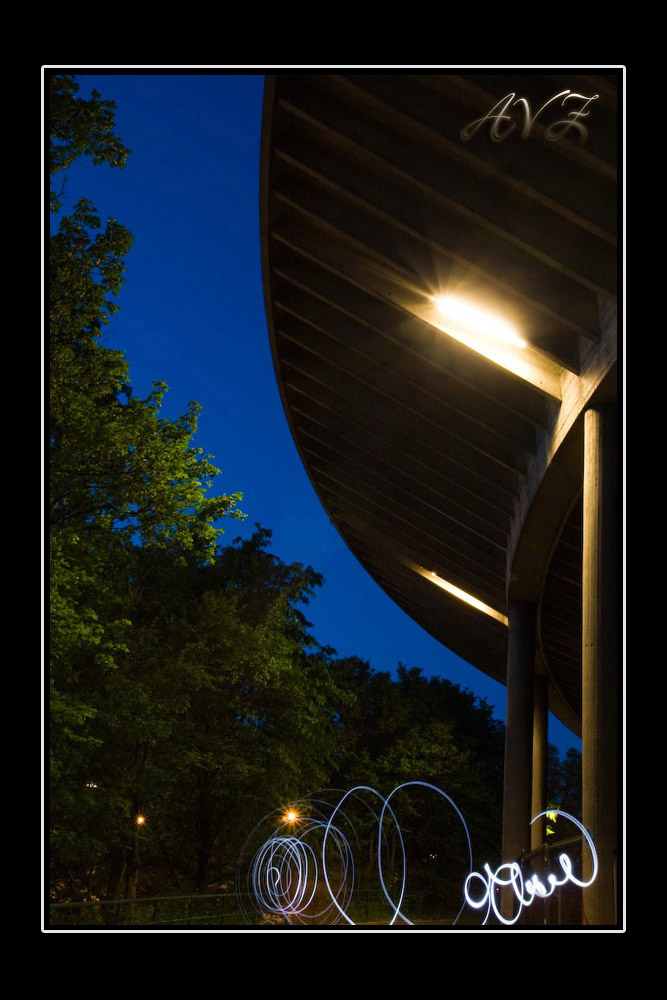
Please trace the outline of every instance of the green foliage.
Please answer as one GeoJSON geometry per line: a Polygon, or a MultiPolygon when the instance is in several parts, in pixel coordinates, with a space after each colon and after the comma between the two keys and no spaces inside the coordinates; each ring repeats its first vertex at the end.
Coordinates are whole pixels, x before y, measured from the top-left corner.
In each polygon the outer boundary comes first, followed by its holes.
{"type": "Polygon", "coordinates": [[[322,652],[307,633],[307,623],[298,606],[310,597],[319,577],[311,569],[298,564],[286,565],[266,550],[271,533],[260,528],[250,539],[222,549],[215,564],[190,570],[187,595],[178,587],[178,606],[171,607],[166,593],[159,612],[160,654],[171,651],[173,673],[187,682],[188,709],[175,718],[168,750],[173,787],[164,816],[162,835],[167,842],[180,845],[179,855],[204,884],[209,861],[224,828],[226,842],[234,846],[225,859],[231,865],[247,830],[257,821],[257,811],[267,811],[301,791],[304,783],[316,785],[325,778],[332,741],[333,725],[329,708],[336,688],[322,652]]]}
{"type": "MultiPolygon", "coordinates": [[[[222,517],[243,517],[236,507],[241,494],[210,495],[218,469],[193,441],[200,407],[192,402],[183,416],[173,421],[159,416],[166,385],[157,381],[146,400],[132,394],[128,365],[122,353],[104,346],[100,334],[116,311],[132,237],[114,218],[103,227],[91,203],[81,199],[49,240],[49,286],[50,612],[51,769],[54,842],[64,861],[87,845],[90,853],[112,842],[132,806],[127,783],[95,782],[98,752],[108,753],[115,722],[133,717],[137,731],[149,719],[149,742],[165,731],[157,717],[151,717],[153,686],[145,687],[127,667],[139,636],[135,634],[132,583],[141,550],[162,550],[175,562],[205,563],[214,557],[222,517]]],[[[77,97],[79,87],[71,77],[54,75],[50,78],[51,180],[81,155],[91,155],[95,163],[123,167],[128,151],[114,134],[114,104],[94,93],[89,101],[77,97]]],[[[60,211],[61,198],[52,188],[51,210],[60,211]]],[[[143,756],[135,740],[129,752],[139,761],[143,756]]],[[[114,749],[118,762],[124,754],[114,749]]]]}
{"type": "MultiPolygon", "coordinates": [[[[353,705],[342,708],[338,716],[339,736],[336,773],[332,781],[335,786],[347,788],[355,784],[369,784],[387,793],[400,783],[417,779],[432,783],[449,794],[463,813],[471,830],[475,850],[486,858],[498,855],[502,811],[503,725],[492,718],[492,708],[469,692],[441,677],[425,678],[419,669],[399,665],[395,682],[388,673],[374,673],[367,664],[354,657],[333,663],[339,682],[356,696],[353,705]]],[[[433,806],[433,798],[424,801],[424,814],[411,813],[414,826],[413,848],[422,859],[434,852],[427,817],[433,806]]]]}
{"type": "MultiPolygon", "coordinates": [[[[489,856],[499,829],[502,734],[487,705],[453,683],[400,666],[396,681],[355,658],[339,660],[311,636],[305,610],[324,581],[311,567],[282,561],[270,551],[271,532],[259,526],[251,538],[219,548],[222,517],[240,518],[238,493],[212,495],[218,468],[193,443],[200,408],[193,402],[178,420],[160,416],[166,385],[157,381],[145,400],[133,395],[127,360],[101,339],[116,311],[132,237],[115,219],[102,224],[91,203],[81,200],[50,239],[50,561],[51,821],[54,873],[71,880],[76,873],[103,871],[109,896],[136,892],[139,860],[205,886],[212,875],[232,868],[245,836],[263,814],[319,787],[371,784],[386,791],[414,777],[439,785],[455,799],[471,825],[476,845],[489,856]],[[134,821],[139,812],[147,818],[139,831],[134,821]]],[[[85,154],[95,162],[123,167],[128,152],[114,133],[114,105],[97,95],[83,101],[71,76],[51,78],[52,177],[85,154]]],[[[418,802],[406,809],[418,865],[437,850],[442,833],[418,802]]],[[[52,191],[52,209],[61,210],[61,196],[52,191]]]]}
{"type": "MultiPolygon", "coordinates": [[[[96,165],[105,163],[111,166],[124,167],[129,151],[113,133],[115,105],[114,101],[102,100],[98,92],[93,91],[90,99],[86,100],[76,97],[79,87],[74,78],[66,75],[52,74],[49,81],[50,153],[50,172],[51,176],[66,168],[82,155],[90,155],[96,165]]],[[[50,199],[52,211],[58,211],[61,207],[58,195],[52,189],[50,199]]]]}
{"type": "Polygon", "coordinates": [[[159,411],[166,386],[159,383],[145,400],[133,397],[127,383],[127,365],[119,352],[111,351],[94,342],[75,351],[65,347],[57,351],[51,366],[51,487],[50,510],[51,526],[58,535],[85,534],[99,536],[113,532],[118,540],[128,544],[133,539],[144,545],[168,548],[175,553],[196,552],[203,560],[212,558],[221,530],[214,523],[225,516],[243,517],[235,506],[241,498],[239,493],[214,497],[208,495],[218,470],[200,448],[192,447],[191,440],[197,429],[198,404],[192,403],[184,415],[175,421],[160,418],[159,411]]]}
{"type": "MultiPolygon", "coordinates": [[[[547,758],[547,797],[550,808],[559,809],[580,819],[582,807],[582,787],[581,752],[572,747],[567,750],[565,758],[561,761],[557,748],[549,743],[547,758]]],[[[548,835],[570,835],[572,831],[571,823],[556,817],[550,817],[547,829],[548,835]]]]}
{"type": "MultiPolygon", "coordinates": [[[[236,508],[241,494],[208,496],[218,471],[201,449],[190,446],[201,407],[192,402],[183,416],[174,422],[158,416],[167,385],[157,381],[146,400],[132,396],[128,366],[122,353],[101,345],[100,333],[118,307],[112,299],[120,292],[132,236],[112,218],[100,234],[100,221],[89,201],[78,201],[72,215],[64,217],[50,243],[50,371],[51,523],[60,533],[107,532],[124,533],[124,542],[134,537],[144,545],[169,546],[212,558],[220,531],[213,523],[228,514],[242,516],[236,508]]],[[[99,130],[106,137],[112,124],[107,102],[79,102],[72,97],[65,105],[74,117],[82,103],[80,128],[87,130],[87,151],[95,150],[96,163],[119,156],[111,139],[101,145],[91,123],[92,108],[105,109],[99,130]]],[[[69,143],[67,155],[56,155],[52,173],[69,163],[84,141],[80,136],[69,143]]],[[[60,135],[66,131],[59,119],[60,135]]]]}

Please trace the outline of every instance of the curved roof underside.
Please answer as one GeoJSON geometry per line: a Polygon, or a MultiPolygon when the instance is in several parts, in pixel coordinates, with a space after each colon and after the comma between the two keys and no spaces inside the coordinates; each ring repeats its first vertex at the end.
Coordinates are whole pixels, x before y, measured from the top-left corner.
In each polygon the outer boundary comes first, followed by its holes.
{"type": "MultiPolygon", "coordinates": [[[[558,407],[559,372],[578,373],[581,349],[598,340],[599,300],[614,298],[616,269],[615,84],[608,78],[476,75],[298,75],[268,78],[264,116],[262,164],[262,250],[267,311],[277,375],[288,419],[304,465],[328,514],[357,558],[389,596],[427,631],[467,661],[504,683],[506,671],[506,624],[471,607],[433,583],[431,572],[505,615],[508,535],[526,473],[558,407]],[[510,92],[527,97],[534,112],[553,94],[565,89],[598,95],[587,142],[548,142],[544,132],[555,116],[539,119],[530,136],[493,143],[486,126],[470,142],[461,141],[460,130],[510,92]],[[527,345],[511,371],[444,331],[434,312],[433,297],[453,293],[514,323],[527,345]]],[[[550,640],[558,643],[558,613],[549,594],[550,640]]]]}

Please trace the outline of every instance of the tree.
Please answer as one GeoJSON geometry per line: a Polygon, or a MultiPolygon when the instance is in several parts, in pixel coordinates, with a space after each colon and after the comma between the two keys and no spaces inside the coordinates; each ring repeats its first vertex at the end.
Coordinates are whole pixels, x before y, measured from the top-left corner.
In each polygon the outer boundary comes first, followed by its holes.
{"type": "MultiPolygon", "coordinates": [[[[386,795],[401,783],[417,780],[428,782],[445,791],[459,807],[469,827],[476,856],[484,859],[499,855],[502,808],[503,728],[486,702],[442,677],[425,678],[419,669],[399,664],[395,681],[388,673],[371,671],[369,665],[354,657],[332,663],[340,684],[354,695],[354,702],[342,707],[337,717],[338,733],[336,771],[331,780],[335,787],[348,788],[357,784],[370,785],[386,795]]],[[[453,843],[465,850],[461,824],[451,808],[441,808],[433,793],[412,789],[399,800],[413,883],[434,886],[460,904],[460,869],[448,861],[453,843]]],[[[389,852],[395,862],[396,838],[393,832],[389,852]]],[[[374,853],[369,855],[370,868],[374,863],[374,853]]]]}
{"type": "MultiPolygon", "coordinates": [[[[139,879],[139,853],[207,886],[212,871],[231,866],[248,831],[263,814],[323,785],[372,784],[384,791],[415,777],[438,784],[454,798],[468,820],[477,850],[491,857],[500,826],[502,726],[493,720],[489,706],[449,682],[400,665],[395,680],[354,657],[340,660],[312,637],[305,610],[323,581],[312,567],[282,561],[270,551],[271,532],[259,526],[251,538],[220,548],[221,519],[239,517],[239,493],[212,493],[218,468],[193,442],[200,407],[194,402],[177,421],[160,416],[166,386],[158,381],[144,400],[133,395],[127,359],[104,339],[116,310],[132,236],[114,219],[102,224],[93,206],[83,199],[61,218],[62,186],[50,195],[57,230],[50,240],[50,467],[51,673],[51,820],[54,866],[73,875],[103,867],[109,896],[134,899],[139,879]]],[[[72,76],[51,77],[51,173],[54,184],[78,156],[90,155],[94,163],[123,168],[128,151],[114,133],[114,104],[95,93],[84,101],[72,76]]],[[[415,870],[428,875],[430,856],[439,852],[444,830],[429,818],[430,802],[406,804],[415,870]]]]}
{"type": "MultiPolygon", "coordinates": [[[[90,100],[85,100],[76,96],[80,88],[73,76],[52,74],[49,79],[50,159],[50,176],[54,175],[67,167],[82,155],[91,155],[95,164],[106,164],[120,168],[124,167],[129,151],[114,134],[114,122],[115,102],[102,100],[99,93],[93,89],[90,100]]],[[[51,188],[51,211],[58,211],[61,207],[58,194],[51,188]]]]}
{"type": "MultiPolygon", "coordinates": [[[[561,760],[558,749],[549,743],[547,761],[547,802],[550,810],[561,810],[580,819],[582,802],[581,795],[581,752],[572,747],[567,750],[565,758],[561,760]]],[[[550,814],[546,827],[547,836],[556,838],[571,835],[573,826],[567,821],[563,820],[555,814],[550,814]]]]}
{"type": "MultiPolygon", "coordinates": [[[[197,551],[203,558],[212,557],[220,531],[213,523],[228,514],[240,516],[235,507],[241,495],[209,497],[212,481],[219,471],[201,449],[191,447],[200,408],[194,401],[180,419],[173,421],[158,417],[166,386],[163,382],[153,382],[153,390],[145,400],[133,398],[128,365],[121,352],[103,346],[100,334],[118,308],[113,298],[120,292],[132,236],[113,218],[100,233],[100,220],[89,202],[81,199],[50,241],[50,517],[57,535],[113,531],[118,541],[138,540],[142,545],[173,546],[182,551],[197,551]]],[[[91,102],[75,98],[78,86],[70,77],[51,78],[51,175],[56,174],[84,152],[93,156],[94,162],[123,167],[128,152],[113,134],[113,102],[100,100],[95,91],[91,102]]]]}
{"type": "Polygon", "coordinates": [[[178,747],[179,760],[173,764],[175,779],[170,838],[184,844],[186,857],[195,846],[197,882],[201,889],[208,882],[210,861],[217,851],[218,861],[232,867],[247,833],[259,816],[302,792],[304,786],[315,787],[326,778],[333,742],[332,704],[336,694],[334,679],[328,667],[327,653],[312,640],[301,606],[309,602],[322,580],[310,567],[285,563],[268,551],[271,532],[259,526],[251,538],[223,548],[214,564],[197,569],[189,602],[181,601],[181,617],[176,626],[182,641],[178,662],[192,679],[188,710],[181,715],[172,733],[171,748],[178,747]]]}
{"type": "MultiPolygon", "coordinates": [[[[112,706],[124,700],[137,711],[145,692],[135,676],[121,671],[132,646],[132,601],[128,599],[141,552],[162,550],[173,562],[204,564],[214,557],[222,517],[243,517],[237,507],[240,493],[211,495],[213,481],[219,471],[201,448],[192,446],[200,406],[192,402],[183,416],[173,421],[159,416],[166,385],[156,381],[146,400],[133,396],[127,362],[122,353],[103,344],[102,333],[115,313],[132,236],[117,220],[109,219],[103,229],[92,204],[80,199],[70,215],[61,216],[49,247],[49,400],[51,636],[50,654],[52,821],[55,854],[64,864],[73,858],[92,857],[122,833],[135,806],[114,784],[102,787],[91,774],[100,747],[107,751],[112,706]]],[[[114,133],[114,104],[94,92],[90,101],[78,97],[78,85],[72,77],[54,74],[50,79],[51,182],[79,156],[91,155],[94,163],[123,168],[128,151],[114,133]]],[[[54,215],[61,210],[61,193],[51,188],[51,208],[54,215]]]]}

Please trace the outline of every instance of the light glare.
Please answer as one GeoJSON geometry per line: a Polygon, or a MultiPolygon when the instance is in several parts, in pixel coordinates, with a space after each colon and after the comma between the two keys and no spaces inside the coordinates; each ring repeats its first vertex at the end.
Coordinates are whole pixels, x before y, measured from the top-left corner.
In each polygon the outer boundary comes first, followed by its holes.
{"type": "Polygon", "coordinates": [[[450,295],[435,298],[434,301],[440,313],[457,328],[464,328],[462,332],[473,333],[522,348],[527,346],[525,341],[519,337],[510,325],[492,314],[473,306],[461,299],[450,295]]]}
{"type": "Polygon", "coordinates": [[[430,572],[423,569],[422,574],[438,586],[445,590],[449,593],[478,610],[494,618],[503,624],[508,626],[508,621],[507,617],[484,603],[478,599],[438,576],[435,572],[430,572]]]}

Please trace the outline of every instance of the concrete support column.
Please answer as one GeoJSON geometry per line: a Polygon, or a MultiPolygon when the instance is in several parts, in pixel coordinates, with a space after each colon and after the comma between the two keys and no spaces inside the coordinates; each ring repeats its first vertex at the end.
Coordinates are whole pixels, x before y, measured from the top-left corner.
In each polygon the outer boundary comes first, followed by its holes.
{"type": "Polygon", "coordinates": [[[536,607],[532,602],[514,601],[508,605],[508,645],[507,702],[504,777],[503,836],[503,861],[518,861],[522,853],[530,848],[530,826],[533,714],[533,694],[536,622],[536,607]]]}
{"type": "MultiPolygon", "coordinates": [[[[584,921],[591,926],[616,924],[617,774],[617,616],[617,431],[616,408],[610,405],[589,408],[584,415],[583,540],[582,613],[582,822],[592,836],[598,854],[599,872],[595,883],[584,891],[584,921]]],[[[590,863],[585,850],[584,877],[590,877],[590,863]]]]}
{"type": "MultiPolygon", "coordinates": [[[[547,768],[549,679],[545,676],[536,674],[534,680],[533,727],[532,748],[532,776],[531,819],[546,809],[547,805],[547,768]]],[[[545,842],[546,818],[542,817],[531,825],[531,850],[538,848],[545,842]]]]}

